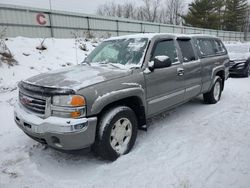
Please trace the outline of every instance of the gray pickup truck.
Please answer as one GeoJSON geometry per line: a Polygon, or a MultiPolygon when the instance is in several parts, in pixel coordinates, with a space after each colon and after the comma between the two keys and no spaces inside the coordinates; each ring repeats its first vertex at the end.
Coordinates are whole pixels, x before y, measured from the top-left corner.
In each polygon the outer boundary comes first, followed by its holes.
{"type": "Polygon", "coordinates": [[[203,93],[205,103],[214,104],[219,101],[223,90],[225,81],[229,74],[229,59],[226,49],[220,39],[215,37],[200,35],[141,34],[111,38],[104,41],[90,53],[88,57],[79,65],[38,75],[19,83],[19,100],[15,107],[15,122],[28,136],[40,142],[60,150],[78,150],[91,147],[98,155],[107,160],[115,160],[121,155],[128,153],[132,148],[135,142],[138,129],[147,129],[146,120],[154,116],[186,102],[203,93]]]}

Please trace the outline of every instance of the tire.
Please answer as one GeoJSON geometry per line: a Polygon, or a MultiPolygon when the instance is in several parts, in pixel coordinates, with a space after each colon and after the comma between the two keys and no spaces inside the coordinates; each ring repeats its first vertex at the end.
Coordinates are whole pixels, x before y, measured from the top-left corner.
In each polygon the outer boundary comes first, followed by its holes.
{"type": "Polygon", "coordinates": [[[245,77],[249,77],[250,75],[250,66],[249,64],[245,71],[243,76],[245,77]]]}
{"type": "Polygon", "coordinates": [[[204,94],[203,97],[205,102],[209,104],[215,104],[220,100],[222,92],[222,79],[218,76],[216,76],[215,82],[213,86],[209,92],[204,94]]]}
{"type": "Polygon", "coordinates": [[[137,135],[137,118],[134,112],[131,108],[124,106],[118,106],[120,107],[115,107],[109,110],[103,114],[100,120],[98,125],[96,141],[93,147],[94,152],[101,157],[106,160],[113,161],[117,159],[121,155],[127,154],[131,150],[134,145],[137,135]]]}

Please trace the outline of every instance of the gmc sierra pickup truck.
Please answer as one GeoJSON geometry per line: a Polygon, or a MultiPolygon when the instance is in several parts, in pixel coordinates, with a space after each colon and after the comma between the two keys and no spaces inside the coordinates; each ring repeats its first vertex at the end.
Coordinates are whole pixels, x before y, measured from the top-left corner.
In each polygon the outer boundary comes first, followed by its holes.
{"type": "Polygon", "coordinates": [[[19,83],[19,100],[15,107],[15,120],[18,126],[30,137],[40,142],[60,150],[78,150],[91,147],[98,155],[107,160],[115,160],[121,155],[128,153],[132,148],[135,142],[138,129],[147,129],[146,120],[156,115],[185,103],[202,93],[207,104],[215,104],[220,100],[224,85],[229,73],[229,59],[227,51],[220,39],[212,36],[194,35],[148,34],[138,34],[107,39],[94,49],[81,64],[72,67],[41,74],[28,79],[19,83]]]}

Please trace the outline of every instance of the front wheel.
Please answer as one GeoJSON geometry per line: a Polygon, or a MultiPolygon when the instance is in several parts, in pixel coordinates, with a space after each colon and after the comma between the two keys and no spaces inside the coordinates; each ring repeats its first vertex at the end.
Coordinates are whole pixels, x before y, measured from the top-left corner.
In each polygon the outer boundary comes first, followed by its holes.
{"type": "Polygon", "coordinates": [[[96,141],[93,148],[96,153],[104,159],[107,160],[114,161],[121,155],[127,154],[132,148],[135,142],[137,135],[137,118],[134,112],[131,108],[124,106],[120,106],[111,109],[106,112],[102,116],[98,125],[96,141]]]}
{"type": "Polygon", "coordinates": [[[244,77],[249,77],[250,75],[250,65],[248,65],[248,67],[246,69],[244,73],[244,77]]]}
{"type": "Polygon", "coordinates": [[[209,92],[204,94],[203,97],[205,102],[209,104],[215,104],[220,100],[222,91],[222,80],[221,78],[217,76],[216,79],[216,80],[213,86],[209,92]]]}

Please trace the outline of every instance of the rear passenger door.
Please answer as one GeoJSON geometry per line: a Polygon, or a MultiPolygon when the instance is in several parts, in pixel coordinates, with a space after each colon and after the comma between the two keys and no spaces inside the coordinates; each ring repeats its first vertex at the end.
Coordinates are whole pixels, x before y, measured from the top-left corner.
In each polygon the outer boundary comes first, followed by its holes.
{"type": "Polygon", "coordinates": [[[202,87],[202,76],[201,72],[202,70],[201,63],[196,52],[195,51],[192,39],[190,38],[178,38],[177,41],[179,45],[182,55],[182,60],[184,69],[184,73],[183,77],[185,81],[185,88],[186,90],[184,99],[186,100],[190,99],[200,94],[202,87]]]}

